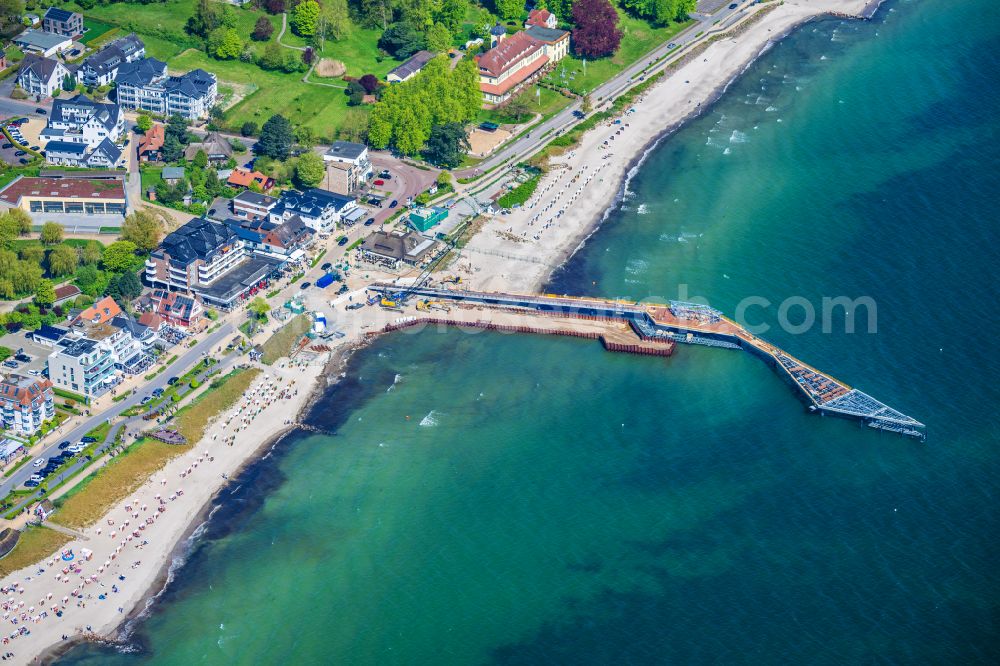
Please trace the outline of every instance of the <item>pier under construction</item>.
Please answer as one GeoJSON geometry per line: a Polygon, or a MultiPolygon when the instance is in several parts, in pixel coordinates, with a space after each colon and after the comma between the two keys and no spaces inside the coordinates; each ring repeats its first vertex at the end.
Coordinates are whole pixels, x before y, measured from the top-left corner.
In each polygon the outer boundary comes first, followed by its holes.
{"type": "MultiPolygon", "coordinates": [[[[618,321],[631,328],[632,345],[621,336],[609,336],[606,332],[600,338],[607,349],[668,356],[674,343],[695,344],[749,351],[766,362],[795,389],[810,410],[821,414],[857,420],[870,427],[920,439],[924,438],[924,424],[886,405],[867,394],[816,369],[750,332],[718,310],[702,304],[673,301],[663,304],[643,304],[619,300],[547,295],[528,295],[472,291],[421,285],[419,281],[410,287],[376,282],[370,289],[400,304],[412,296],[433,300],[484,306],[514,313],[532,313],[567,318],[618,321]],[[663,352],[648,351],[660,348],[663,352]]],[[[468,324],[455,317],[441,316],[419,320],[431,323],[468,324]]],[[[571,335],[577,334],[535,327],[525,327],[525,332],[544,332],[571,335]]],[[[405,318],[388,329],[403,328],[418,320],[405,318]]],[[[507,330],[496,324],[479,326],[507,330]]],[[[599,337],[595,334],[577,337],[599,337]]]]}

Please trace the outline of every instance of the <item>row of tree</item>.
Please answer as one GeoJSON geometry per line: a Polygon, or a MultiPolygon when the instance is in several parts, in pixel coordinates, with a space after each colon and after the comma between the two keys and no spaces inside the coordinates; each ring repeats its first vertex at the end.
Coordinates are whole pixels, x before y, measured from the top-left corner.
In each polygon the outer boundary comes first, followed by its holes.
{"type": "Polygon", "coordinates": [[[438,56],[430,61],[419,76],[388,88],[380,100],[373,108],[369,118],[368,139],[370,145],[376,148],[392,147],[403,154],[414,155],[424,147],[436,126],[452,123],[467,123],[478,115],[482,101],[477,68],[471,59],[464,59],[452,69],[446,56],[438,56]]]}

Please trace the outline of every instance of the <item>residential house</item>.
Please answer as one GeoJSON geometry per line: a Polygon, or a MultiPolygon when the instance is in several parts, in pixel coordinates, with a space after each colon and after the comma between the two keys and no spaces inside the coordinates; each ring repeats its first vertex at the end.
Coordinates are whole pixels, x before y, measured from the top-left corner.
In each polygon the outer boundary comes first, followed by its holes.
{"type": "Polygon", "coordinates": [[[326,166],[327,189],[338,194],[347,195],[362,187],[373,175],[373,168],[369,157],[368,148],[364,144],[342,141],[335,141],[324,155],[324,162],[326,166]]]}
{"type": "Polygon", "coordinates": [[[17,75],[17,84],[29,95],[37,97],[50,97],[55,90],[63,88],[65,77],[72,75],[71,70],[60,61],[39,55],[29,53],[24,57],[17,75]]]}
{"type": "Polygon", "coordinates": [[[385,79],[391,83],[399,83],[410,79],[420,72],[435,56],[433,52],[425,50],[420,50],[400,65],[389,71],[385,79]]]}
{"type": "Polygon", "coordinates": [[[167,235],[146,261],[145,279],[151,286],[195,296],[204,303],[221,308],[228,309],[247,299],[268,285],[272,276],[280,267],[281,262],[269,257],[252,255],[245,242],[226,224],[206,219],[193,219],[184,225],[167,235]]]}
{"type": "Polygon", "coordinates": [[[309,228],[321,233],[328,233],[349,216],[356,220],[359,213],[363,216],[363,211],[357,204],[354,198],[315,188],[303,192],[291,191],[284,191],[277,203],[271,210],[269,216],[270,220],[277,223],[297,215],[309,228]]]}
{"type": "Polygon", "coordinates": [[[171,166],[167,167],[164,167],[161,172],[161,179],[171,186],[175,185],[185,178],[185,171],[184,167],[178,167],[171,166]]]}
{"type": "Polygon", "coordinates": [[[546,9],[532,9],[524,26],[534,26],[551,29],[557,28],[558,21],[555,15],[546,9]]]}
{"type": "Polygon", "coordinates": [[[569,52],[570,36],[570,32],[562,30],[534,25],[530,25],[525,29],[526,34],[543,44],[546,55],[551,63],[555,63],[567,56],[569,52]]]}
{"type": "Polygon", "coordinates": [[[72,39],[61,35],[34,29],[29,29],[14,37],[13,42],[26,54],[35,54],[49,57],[70,49],[73,43],[72,39]]]}
{"type": "Polygon", "coordinates": [[[0,204],[20,208],[32,214],[106,215],[124,217],[127,212],[127,201],[124,183],[124,174],[107,172],[109,177],[95,177],[93,172],[83,172],[79,178],[69,174],[49,174],[45,177],[31,177],[19,176],[0,192],[0,204]]]}
{"type": "Polygon", "coordinates": [[[160,161],[162,154],[162,149],[165,139],[165,129],[163,125],[159,124],[154,124],[142,137],[139,141],[137,149],[137,155],[140,162],[151,162],[160,161]]]}
{"type": "Polygon", "coordinates": [[[545,44],[524,32],[518,32],[508,37],[497,36],[497,44],[487,52],[476,57],[480,79],[480,88],[483,94],[485,106],[492,107],[507,101],[522,85],[542,75],[551,58],[547,55],[545,44]]]}
{"type": "Polygon", "coordinates": [[[116,79],[121,64],[133,62],[145,56],[145,44],[134,34],[129,34],[110,43],[96,53],[88,57],[82,62],[77,76],[83,85],[93,87],[108,85],[116,79]]]}
{"type": "Polygon", "coordinates": [[[226,224],[244,241],[248,250],[256,254],[273,258],[283,262],[292,262],[305,260],[305,249],[312,243],[315,232],[311,229],[297,216],[292,217],[277,224],[266,219],[227,220],[226,224]]]}
{"type": "Polygon", "coordinates": [[[73,39],[75,39],[83,35],[83,15],[77,12],[71,12],[61,8],[53,7],[49,7],[44,15],[42,22],[43,31],[73,39]]]}
{"type": "Polygon", "coordinates": [[[44,421],[55,416],[52,383],[45,378],[36,378],[17,375],[10,375],[0,382],[0,422],[4,430],[11,431],[26,436],[34,435],[41,427],[44,421]]]}
{"type": "Polygon", "coordinates": [[[93,168],[114,167],[122,157],[122,151],[116,144],[125,128],[125,119],[121,107],[117,104],[96,102],[81,94],[69,100],[55,99],[46,126],[39,135],[40,140],[46,142],[46,159],[47,163],[78,167],[85,166],[93,168]]]}
{"type": "Polygon", "coordinates": [[[78,338],[61,345],[48,357],[48,374],[51,381],[56,387],[89,397],[94,397],[102,395],[118,382],[115,370],[115,360],[109,347],[97,341],[86,338],[78,338]]]}
{"type": "Polygon", "coordinates": [[[4,49],[0,49],[0,70],[6,69],[8,67],[8,63],[6,55],[6,51],[4,49]]]}
{"type": "Polygon", "coordinates": [[[197,330],[203,327],[205,323],[205,310],[201,303],[195,297],[182,294],[178,292],[159,289],[154,289],[143,298],[150,310],[140,316],[139,323],[158,331],[163,325],[168,325],[197,330]]]}
{"type": "MultiPolygon", "coordinates": [[[[232,216],[241,219],[254,219],[267,218],[278,203],[278,198],[266,195],[249,190],[245,190],[232,199],[231,206],[232,216]]],[[[227,215],[226,218],[231,217],[227,215]]]]}
{"type": "Polygon", "coordinates": [[[186,160],[193,160],[199,151],[204,151],[210,164],[217,165],[226,163],[234,154],[234,150],[228,139],[227,139],[217,132],[209,132],[201,142],[192,142],[185,149],[184,156],[186,160]]]}
{"type": "Polygon", "coordinates": [[[274,179],[258,171],[253,171],[240,167],[233,169],[227,180],[227,184],[232,187],[250,188],[253,184],[262,191],[270,190],[275,184],[274,179]]]}
{"type": "Polygon", "coordinates": [[[364,261],[381,267],[397,270],[404,265],[415,265],[427,257],[436,244],[434,240],[425,238],[417,233],[410,231],[403,233],[391,233],[379,231],[368,236],[358,249],[359,256],[364,261]]]}
{"type": "Polygon", "coordinates": [[[110,323],[115,317],[122,315],[122,309],[111,296],[106,296],[96,302],[91,306],[79,312],[71,321],[71,325],[81,325],[88,322],[94,324],[110,323]]]}
{"type": "Polygon", "coordinates": [[[206,117],[217,99],[217,77],[198,68],[180,76],[169,76],[165,63],[153,58],[142,58],[119,66],[116,78],[119,103],[126,108],[144,110],[167,116],[178,114],[191,121],[206,117]]]}

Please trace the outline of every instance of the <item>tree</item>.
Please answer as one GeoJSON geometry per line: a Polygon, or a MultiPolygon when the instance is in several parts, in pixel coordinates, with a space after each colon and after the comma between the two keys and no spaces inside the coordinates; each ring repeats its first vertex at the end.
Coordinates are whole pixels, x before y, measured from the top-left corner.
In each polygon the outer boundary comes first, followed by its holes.
{"type": "Polygon", "coordinates": [[[71,92],[75,90],[77,85],[75,77],[71,74],[68,74],[63,77],[62,85],[62,89],[68,92],[71,92]]]}
{"type": "Polygon", "coordinates": [[[665,24],[671,21],[680,21],[685,20],[688,14],[696,9],[697,0],[623,0],[622,6],[631,13],[650,20],[655,23],[665,24]]]}
{"type": "Polygon", "coordinates": [[[180,144],[187,144],[189,141],[189,136],[187,131],[188,123],[186,118],[179,114],[174,114],[168,120],[165,130],[165,140],[173,136],[180,144]]]}
{"type": "Polygon", "coordinates": [[[109,245],[105,250],[103,257],[103,263],[105,268],[110,271],[117,273],[121,273],[131,270],[135,267],[138,260],[136,254],[137,246],[133,242],[125,240],[119,240],[109,245]]]}
{"type": "Polygon", "coordinates": [[[186,25],[186,29],[189,33],[203,37],[207,36],[214,30],[223,25],[223,15],[222,7],[211,0],[199,0],[194,15],[188,18],[186,25]]]}
{"type": "Polygon", "coordinates": [[[521,122],[530,116],[531,110],[529,102],[525,99],[528,93],[522,93],[507,103],[500,111],[504,117],[512,122],[517,123],[521,122]]]}
{"type": "Polygon", "coordinates": [[[120,231],[121,239],[133,243],[139,251],[148,252],[156,248],[161,238],[163,226],[161,219],[147,210],[137,210],[126,217],[122,224],[120,231]]]}
{"type": "Polygon", "coordinates": [[[208,159],[207,155],[204,150],[199,149],[196,153],[192,160],[192,164],[195,168],[199,170],[203,170],[207,167],[208,163],[208,159]]]}
{"type": "Polygon", "coordinates": [[[184,147],[175,136],[171,135],[166,137],[161,151],[164,161],[169,162],[175,162],[179,160],[183,157],[184,147]]]}
{"type": "Polygon", "coordinates": [[[62,242],[64,234],[63,227],[57,223],[49,221],[43,224],[40,235],[41,242],[45,245],[56,245],[62,242]]]}
{"type": "Polygon", "coordinates": [[[618,48],[622,34],[618,26],[618,14],[608,0],[576,0],[573,7],[573,16],[576,26],[572,32],[573,47],[576,54],[584,57],[597,58],[612,55],[618,48]]]}
{"type": "Polygon", "coordinates": [[[373,94],[379,88],[379,79],[370,73],[362,76],[358,79],[358,83],[362,86],[367,94],[373,94]]]}
{"type": "Polygon", "coordinates": [[[271,14],[280,14],[286,11],[286,0],[264,0],[264,8],[271,14]]]}
{"type": "Polygon", "coordinates": [[[273,33],[274,27],[270,20],[264,16],[260,16],[257,21],[251,34],[251,38],[256,41],[265,41],[269,40],[273,33]]]}
{"type": "Polygon", "coordinates": [[[258,65],[265,70],[277,70],[281,69],[284,63],[285,53],[286,49],[276,42],[270,42],[266,44],[263,52],[258,60],[258,65]]]}
{"type": "Polygon", "coordinates": [[[358,109],[348,109],[344,115],[338,131],[338,137],[343,140],[364,143],[367,135],[368,115],[365,111],[358,109]]]}
{"type": "Polygon", "coordinates": [[[56,297],[52,281],[47,279],[40,279],[35,287],[34,302],[40,306],[47,306],[53,304],[56,297]]]}
{"type": "Polygon", "coordinates": [[[464,155],[470,148],[464,124],[456,122],[433,126],[422,155],[431,163],[443,168],[456,168],[461,162],[464,155]]]}
{"type": "Polygon", "coordinates": [[[149,115],[145,114],[140,114],[137,118],[136,125],[139,130],[144,133],[148,132],[152,128],[153,122],[149,115]]]}
{"type": "Polygon", "coordinates": [[[295,171],[296,180],[301,187],[306,188],[316,187],[322,181],[325,174],[325,167],[323,159],[315,152],[310,151],[302,154],[296,162],[295,171]]]}
{"type": "Polygon", "coordinates": [[[435,13],[435,20],[444,24],[452,34],[457,34],[461,28],[468,10],[468,0],[442,0],[439,7],[435,13]]]}
{"type": "Polygon", "coordinates": [[[248,308],[249,312],[258,320],[266,320],[268,312],[271,310],[270,306],[264,298],[257,296],[249,303],[248,308]]]}
{"type": "Polygon", "coordinates": [[[446,187],[451,186],[452,180],[451,174],[447,171],[443,171],[438,174],[436,181],[437,185],[442,188],[446,187]]]}
{"type": "Polygon", "coordinates": [[[20,208],[11,208],[0,216],[0,223],[10,235],[14,238],[30,233],[32,227],[33,221],[29,214],[20,208]]]}
{"type": "Polygon", "coordinates": [[[347,0],[323,0],[320,10],[318,34],[339,40],[347,33],[350,27],[350,17],[347,0]]]}
{"type": "Polygon", "coordinates": [[[357,106],[363,103],[364,99],[365,91],[364,87],[360,85],[357,81],[350,81],[344,93],[349,97],[348,106],[357,106]]]}
{"type": "Polygon", "coordinates": [[[46,250],[42,245],[36,244],[30,244],[22,247],[19,252],[19,256],[22,261],[27,261],[33,263],[41,264],[45,260],[46,250]]]}
{"type": "Polygon", "coordinates": [[[241,135],[245,137],[249,137],[255,135],[259,130],[258,124],[253,121],[247,121],[242,124],[240,131],[241,135]]]}
{"type": "Polygon", "coordinates": [[[105,272],[98,269],[92,265],[86,265],[79,268],[74,275],[74,281],[84,294],[94,297],[104,292],[109,282],[109,277],[105,272]]]}
{"type": "Polygon", "coordinates": [[[589,114],[593,109],[592,105],[592,101],[590,95],[584,95],[581,101],[581,111],[585,114],[589,114]]]}
{"type": "Polygon", "coordinates": [[[495,0],[495,7],[498,14],[503,20],[512,20],[520,17],[523,13],[525,4],[523,0],[495,0]]]}
{"type": "Polygon", "coordinates": [[[293,134],[290,122],[278,113],[269,118],[261,129],[260,138],[255,148],[255,152],[278,160],[286,160],[291,152],[293,140],[293,134]]]}
{"type": "Polygon", "coordinates": [[[129,302],[139,296],[142,292],[142,284],[137,275],[130,270],[112,278],[109,282],[107,288],[107,294],[120,303],[129,302]]]}
{"type": "Polygon", "coordinates": [[[402,60],[408,58],[418,51],[426,48],[426,41],[424,35],[406,23],[397,23],[389,26],[379,38],[378,47],[392,55],[397,59],[402,60]]]}
{"type": "Polygon", "coordinates": [[[315,133],[311,127],[304,125],[300,125],[294,129],[293,134],[295,142],[301,147],[308,149],[312,148],[318,143],[318,139],[315,133]]]}
{"type": "Polygon", "coordinates": [[[34,293],[43,277],[43,270],[40,265],[27,262],[19,261],[12,277],[13,284],[16,292],[21,294],[34,293]]]}
{"type": "Polygon", "coordinates": [[[48,261],[49,273],[54,276],[59,277],[72,274],[77,268],[79,261],[79,255],[75,248],[67,245],[58,245],[49,252],[48,257],[48,261]]]}
{"type": "Polygon", "coordinates": [[[310,37],[316,34],[320,12],[319,4],[314,0],[304,0],[297,5],[292,12],[291,21],[290,21],[293,31],[297,34],[304,37],[310,37]]]}
{"type": "Polygon", "coordinates": [[[212,56],[216,58],[225,60],[238,58],[243,50],[244,43],[238,32],[235,28],[227,27],[219,27],[212,31],[207,37],[206,46],[207,52],[212,56]]]}
{"type": "Polygon", "coordinates": [[[85,265],[94,265],[100,262],[103,254],[103,250],[101,244],[96,241],[90,241],[82,248],[81,259],[85,265]]]}
{"type": "Polygon", "coordinates": [[[452,42],[452,35],[448,28],[442,23],[438,22],[430,27],[427,31],[426,36],[427,45],[428,49],[437,53],[445,53],[451,48],[452,42]]]}

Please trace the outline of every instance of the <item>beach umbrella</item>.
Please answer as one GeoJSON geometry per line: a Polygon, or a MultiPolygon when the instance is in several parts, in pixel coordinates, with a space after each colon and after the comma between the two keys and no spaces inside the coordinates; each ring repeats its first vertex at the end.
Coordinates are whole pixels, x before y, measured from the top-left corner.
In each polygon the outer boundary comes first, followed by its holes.
{"type": "Polygon", "coordinates": [[[106,567],[110,566],[111,563],[110,560],[106,560],[104,564],[105,568],[106,567]]]}
{"type": "Polygon", "coordinates": [[[54,595],[50,592],[46,594],[46,599],[51,599],[53,596],[54,595]]]}

